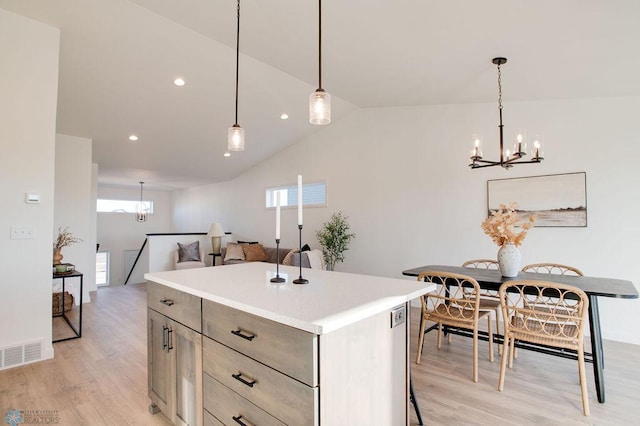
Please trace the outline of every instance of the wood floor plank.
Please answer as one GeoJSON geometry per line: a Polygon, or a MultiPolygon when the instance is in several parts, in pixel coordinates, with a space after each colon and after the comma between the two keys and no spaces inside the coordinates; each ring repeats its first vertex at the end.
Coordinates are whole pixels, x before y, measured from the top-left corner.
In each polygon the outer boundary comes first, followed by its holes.
{"type": "MultiPolygon", "coordinates": [[[[504,392],[498,392],[499,356],[494,363],[489,362],[486,342],[479,343],[479,383],[472,383],[471,339],[454,335],[451,345],[444,341],[440,351],[435,346],[435,332],[427,335],[421,365],[414,364],[420,311],[415,308],[412,314],[411,364],[414,388],[425,423],[440,425],[516,425],[531,424],[554,425],[623,425],[640,424],[640,407],[637,397],[640,386],[640,347],[617,342],[605,341],[605,378],[607,403],[599,404],[596,399],[591,364],[586,365],[591,417],[582,416],[579,384],[576,361],[520,350],[513,369],[507,371],[504,392]]],[[[56,359],[0,371],[0,419],[9,409],[30,410],[57,410],[61,425],[169,425],[169,421],[162,414],[152,415],[148,412],[146,340],[146,285],[131,284],[123,287],[101,288],[92,297],[92,303],[83,307],[83,338],[54,344],[56,359]]],[[[415,413],[411,409],[411,424],[417,424],[415,413]]]]}

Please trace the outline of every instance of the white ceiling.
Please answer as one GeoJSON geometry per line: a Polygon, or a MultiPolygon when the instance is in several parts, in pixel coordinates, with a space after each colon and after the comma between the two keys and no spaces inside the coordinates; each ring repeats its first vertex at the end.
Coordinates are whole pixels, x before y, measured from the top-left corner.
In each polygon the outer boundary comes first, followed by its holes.
{"type": "MultiPolygon", "coordinates": [[[[99,183],[136,186],[141,179],[154,188],[175,189],[231,179],[259,162],[322,128],[308,124],[308,96],[317,86],[317,2],[289,0],[241,0],[239,124],[246,130],[246,151],[225,159],[227,128],[234,123],[235,35],[235,0],[0,0],[0,7],[61,28],[60,66],[57,132],[93,139],[93,161],[99,164],[99,183]],[[180,89],[171,82],[180,75],[188,82],[180,89]],[[141,138],[135,144],[127,139],[133,132],[141,138]],[[286,121],[278,118],[284,111],[291,117],[286,121]]],[[[445,0],[324,0],[323,5],[323,87],[331,94],[334,123],[359,107],[485,102],[496,101],[496,70],[490,59],[504,55],[510,60],[503,68],[503,101],[640,95],[640,0],[445,0]]]]}

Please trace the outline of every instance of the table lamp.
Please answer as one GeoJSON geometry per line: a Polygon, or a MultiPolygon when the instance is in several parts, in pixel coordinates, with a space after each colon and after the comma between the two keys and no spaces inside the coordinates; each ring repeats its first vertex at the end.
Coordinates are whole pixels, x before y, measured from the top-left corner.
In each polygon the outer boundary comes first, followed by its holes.
{"type": "Polygon", "coordinates": [[[211,224],[209,231],[207,235],[211,237],[212,251],[215,254],[219,254],[221,251],[221,240],[225,233],[223,229],[221,224],[216,222],[211,224]]]}

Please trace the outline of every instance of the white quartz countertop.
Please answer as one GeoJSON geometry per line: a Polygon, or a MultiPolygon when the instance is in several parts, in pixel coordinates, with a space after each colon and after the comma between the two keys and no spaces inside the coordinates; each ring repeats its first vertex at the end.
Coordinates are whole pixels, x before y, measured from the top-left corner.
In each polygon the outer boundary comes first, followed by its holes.
{"type": "Polygon", "coordinates": [[[316,334],[325,334],[381,312],[388,310],[434,290],[435,286],[412,279],[398,279],[302,268],[302,274],[310,283],[302,285],[292,283],[299,275],[299,268],[280,265],[280,276],[287,279],[283,284],[270,283],[270,279],[276,275],[276,264],[251,262],[242,264],[150,273],[144,275],[145,279],[255,315],[316,334]]]}

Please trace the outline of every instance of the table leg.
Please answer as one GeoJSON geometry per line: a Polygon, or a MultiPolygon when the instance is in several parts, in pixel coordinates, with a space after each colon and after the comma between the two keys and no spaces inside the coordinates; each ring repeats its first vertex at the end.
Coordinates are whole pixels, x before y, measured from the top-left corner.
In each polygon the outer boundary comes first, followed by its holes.
{"type": "Polygon", "coordinates": [[[605,394],[603,368],[603,363],[604,359],[600,323],[599,319],[598,298],[594,295],[589,295],[589,311],[590,333],[594,375],[598,401],[601,403],[605,403],[605,394]]]}
{"type": "Polygon", "coordinates": [[[410,400],[414,407],[419,424],[419,425],[423,425],[423,422],[420,410],[418,404],[417,400],[415,397],[415,395],[412,382],[411,375],[410,376],[410,400]]]}
{"type": "Polygon", "coordinates": [[[78,337],[81,337],[82,331],[82,319],[83,299],[83,275],[81,275],[80,278],[80,293],[79,314],[79,320],[78,333],[78,337]]]}

